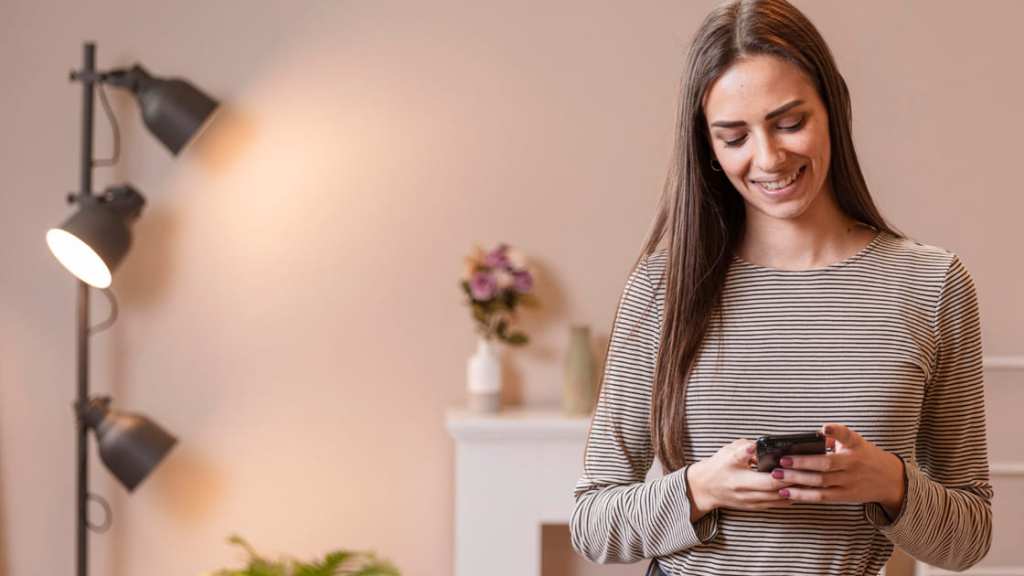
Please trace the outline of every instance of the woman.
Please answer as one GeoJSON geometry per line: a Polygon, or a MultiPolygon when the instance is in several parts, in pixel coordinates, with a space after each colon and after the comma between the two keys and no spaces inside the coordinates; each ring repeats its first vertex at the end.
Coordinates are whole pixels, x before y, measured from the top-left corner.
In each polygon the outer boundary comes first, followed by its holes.
{"type": "Polygon", "coordinates": [[[956,254],[910,240],[887,225],[871,200],[852,144],[850,97],[823,38],[805,16],[784,0],[754,0],[721,5],[703,22],[690,51],[681,102],[675,167],[643,253],[628,280],[616,314],[599,402],[592,423],[570,527],[574,549],[595,562],[637,562],[651,557],[650,574],[877,574],[897,545],[917,559],[947,569],[963,571],[987,553],[991,536],[991,489],[986,452],[979,313],[972,278],[956,254]],[[793,456],[769,473],[754,470],[754,437],[817,430],[825,434],[831,450],[823,455],[793,456]],[[666,475],[644,481],[655,455],[666,475]]]}

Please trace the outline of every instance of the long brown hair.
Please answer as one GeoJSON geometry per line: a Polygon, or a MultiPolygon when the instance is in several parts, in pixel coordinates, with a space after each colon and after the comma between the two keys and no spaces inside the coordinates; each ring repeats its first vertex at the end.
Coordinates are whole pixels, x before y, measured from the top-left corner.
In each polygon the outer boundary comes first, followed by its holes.
{"type": "Polygon", "coordinates": [[[707,332],[713,310],[718,307],[728,268],[745,226],[745,203],[723,172],[711,170],[713,154],[708,137],[702,102],[707,90],[737,58],[753,55],[768,55],[781,58],[801,68],[814,83],[827,111],[832,152],[828,178],[840,211],[855,220],[903,237],[886,223],[874,205],[861,170],[852,141],[852,113],[848,89],[822,36],[806,16],[785,0],[735,0],[716,7],[701,24],[689,51],[679,102],[674,158],[652,227],[636,265],[656,251],[667,233],[668,239],[667,271],[657,289],[665,291],[664,320],[651,397],[651,434],[656,453],[668,473],[685,465],[683,449],[685,382],[707,332]]]}

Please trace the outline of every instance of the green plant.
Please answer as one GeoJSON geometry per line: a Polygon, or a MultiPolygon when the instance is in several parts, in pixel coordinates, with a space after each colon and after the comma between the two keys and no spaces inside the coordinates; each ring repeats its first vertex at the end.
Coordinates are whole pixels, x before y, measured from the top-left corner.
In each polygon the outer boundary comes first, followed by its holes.
{"type": "Polygon", "coordinates": [[[385,560],[378,559],[373,553],[344,550],[338,550],[328,553],[322,560],[305,562],[289,558],[270,560],[258,554],[248,542],[239,536],[233,534],[227,542],[243,547],[249,557],[247,567],[240,569],[226,569],[215,572],[209,576],[337,576],[341,575],[352,576],[400,576],[399,570],[385,560]]]}

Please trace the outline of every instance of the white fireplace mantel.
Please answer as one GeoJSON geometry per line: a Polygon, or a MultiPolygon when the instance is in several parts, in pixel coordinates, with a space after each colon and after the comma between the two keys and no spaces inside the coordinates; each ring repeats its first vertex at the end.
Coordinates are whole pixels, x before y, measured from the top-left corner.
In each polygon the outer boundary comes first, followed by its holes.
{"type": "Polygon", "coordinates": [[[573,504],[573,489],[582,470],[583,454],[590,417],[565,417],[556,409],[508,409],[496,414],[477,414],[459,409],[448,410],[446,417],[448,430],[455,442],[455,576],[536,576],[540,574],[541,558],[541,525],[546,524],[568,524],[573,504]]]}

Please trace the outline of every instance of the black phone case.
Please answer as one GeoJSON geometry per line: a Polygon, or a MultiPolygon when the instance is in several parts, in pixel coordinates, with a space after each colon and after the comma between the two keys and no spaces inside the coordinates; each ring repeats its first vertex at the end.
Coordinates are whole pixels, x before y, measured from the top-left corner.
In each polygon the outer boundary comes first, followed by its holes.
{"type": "Polygon", "coordinates": [[[770,472],[775,468],[779,467],[779,460],[782,456],[791,455],[824,454],[827,450],[826,437],[820,432],[762,436],[756,440],[757,451],[757,469],[762,472],[770,472]]]}

